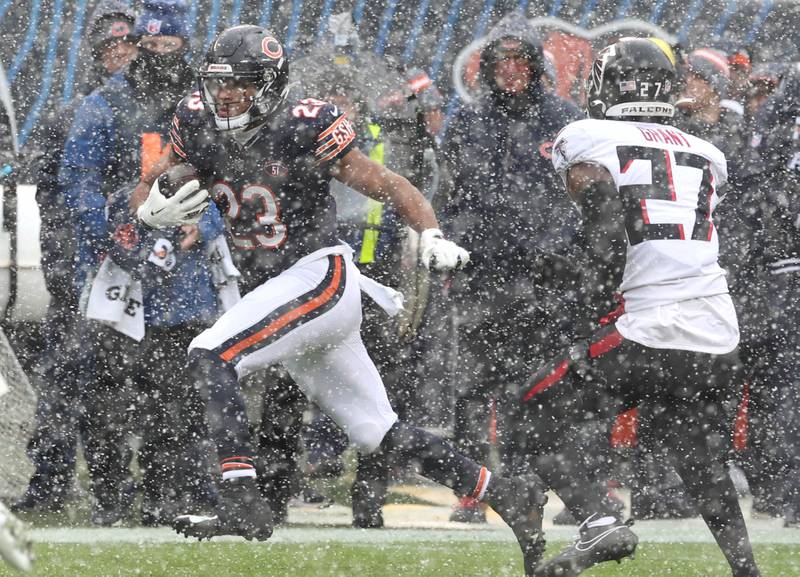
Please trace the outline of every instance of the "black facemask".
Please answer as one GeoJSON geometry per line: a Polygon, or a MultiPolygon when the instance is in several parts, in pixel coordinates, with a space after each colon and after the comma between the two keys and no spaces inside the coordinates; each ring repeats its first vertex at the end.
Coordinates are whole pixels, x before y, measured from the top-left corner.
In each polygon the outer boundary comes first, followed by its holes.
{"type": "Polygon", "coordinates": [[[177,98],[183,96],[193,88],[193,74],[191,68],[184,58],[184,50],[161,54],[141,48],[136,58],[130,65],[126,76],[136,90],[137,95],[145,99],[166,100],[170,105],[174,105],[177,98]]]}

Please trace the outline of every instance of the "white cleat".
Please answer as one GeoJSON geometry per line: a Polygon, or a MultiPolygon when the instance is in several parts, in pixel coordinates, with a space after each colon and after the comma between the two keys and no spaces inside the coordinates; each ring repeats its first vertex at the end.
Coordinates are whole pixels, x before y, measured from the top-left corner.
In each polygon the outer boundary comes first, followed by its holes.
{"type": "Polygon", "coordinates": [[[32,543],[29,538],[24,524],[0,502],[0,556],[11,566],[20,571],[30,571],[33,561],[32,543]]]}

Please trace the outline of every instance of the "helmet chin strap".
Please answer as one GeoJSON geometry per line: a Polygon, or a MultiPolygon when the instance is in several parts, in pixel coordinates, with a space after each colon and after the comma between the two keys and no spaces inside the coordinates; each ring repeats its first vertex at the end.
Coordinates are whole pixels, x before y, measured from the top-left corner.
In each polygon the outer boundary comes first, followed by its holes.
{"type": "Polygon", "coordinates": [[[250,107],[248,110],[241,114],[233,117],[221,117],[215,113],[214,116],[217,128],[223,131],[233,133],[240,132],[250,121],[250,107]]]}
{"type": "Polygon", "coordinates": [[[263,127],[263,122],[255,126],[250,126],[251,118],[251,113],[252,106],[245,112],[235,117],[225,118],[220,117],[215,114],[216,127],[235,140],[240,145],[244,147],[248,145],[253,139],[255,134],[263,127]]]}
{"type": "Polygon", "coordinates": [[[248,128],[252,120],[252,112],[255,105],[254,100],[251,100],[250,105],[243,113],[232,117],[220,117],[215,110],[214,116],[216,127],[225,133],[233,137],[241,144],[251,137],[251,132],[248,128]]]}

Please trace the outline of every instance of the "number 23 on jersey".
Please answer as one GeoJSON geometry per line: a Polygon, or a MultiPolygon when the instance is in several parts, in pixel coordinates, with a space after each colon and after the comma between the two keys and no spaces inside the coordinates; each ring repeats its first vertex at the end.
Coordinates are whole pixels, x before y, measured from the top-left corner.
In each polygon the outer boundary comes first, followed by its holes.
{"type": "Polygon", "coordinates": [[[269,186],[260,184],[248,184],[236,192],[228,183],[218,182],[212,186],[211,195],[224,208],[231,223],[231,232],[234,245],[240,249],[279,249],[287,239],[287,226],[281,220],[280,207],[275,194],[269,186]],[[250,217],[255,208],[255,215],[252,222],[242,222],[250,217]]]}

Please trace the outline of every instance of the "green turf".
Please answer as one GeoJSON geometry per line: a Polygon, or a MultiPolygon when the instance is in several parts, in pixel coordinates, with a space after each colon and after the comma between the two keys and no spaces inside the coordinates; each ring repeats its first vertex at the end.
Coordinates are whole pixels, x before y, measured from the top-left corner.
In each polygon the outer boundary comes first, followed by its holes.
{"type": "MultiPolygon", "coordinates": [[[[517,577],[521,575],[519,553],[511,543],[423,541],[375,546],[336,543],[305,545],[278,543],[251,544],[238,542],[142,545],[130,544],[74,545],[37,544],[38,563],[32,576],[55,577],[337,577],[429,577],[517,577]]],[[[730,576],[720,552],[711,544],[646,544],[639,546],[636,559],[622,564],[607,564],[584,574],[593,576],[646,577],[666,576],[683,577],[725,577],[730,576]]],[[[764,577],[800,576],[800,546],[778,545],[755,546],[764,577]]],[[[20,574],[0,566],[0,577],[16,577],[20,574]]],[[[550,551],[555,551],[559,544],[554,543],[550,551]]],[[[354,531],[353,540],[359,539],[354,531]]]]}

